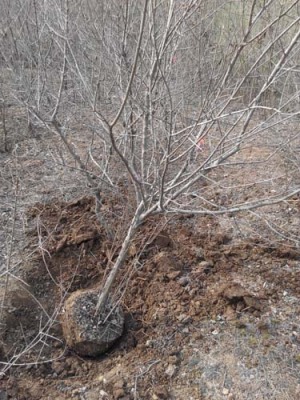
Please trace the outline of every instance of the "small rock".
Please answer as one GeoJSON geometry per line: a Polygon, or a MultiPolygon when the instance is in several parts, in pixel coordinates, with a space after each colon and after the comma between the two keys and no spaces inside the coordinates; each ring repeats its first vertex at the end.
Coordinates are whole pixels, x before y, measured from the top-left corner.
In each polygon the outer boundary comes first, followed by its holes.
{"type": "Polygon", "coordinates": [[[211,262],[207,261],[202,261],[192,269],[191,273],[195,278],[203,276],[203,274],[209,274],[211,271],[213,267],[213,265],[211,262]]]}
{"type": "Polygon", "coordinates": [[[175,355],[171,356],[169,356],[168,359],[169,364],[173,364],[174,365],[178,364],[179,360],[177,356],[175,355]]]}
{"type": "Polygon", "coordinates": [[[228,395],[229,393],[229,389],[227,388],[223,388],[222,392],[224,395],[228,395]]]}
{"type": "Polygon", "coordinates": [[[188,277],[184,276],[178,279],[178,281],[179,285],[184,286],[186,286],[189,282],[189,281],[188,277]]]}
{"type": "Polygon", "coordinates": [[[201,261],[204,260],[204,250],[201,248],[195,248],[195,254],[197,261],[201,261]]]}
{"type": "Polygon", "coordinates": [[[176,317],[178,321],[184,324],[189,324],[187,323],[191,322],[191,317],[186,314],[181,314],[176,317]]]}
{"type": "Polygon", "coordinates": [[[169,364],[165,372],[170,378],[173,377],[175,373],[177,368],[176,367],[175,365],[171,364],[169,364]]]}
{"type": "Polygon", "coordinates": [[[117,364],[117,365],[103,375],[98,376],[97,380],[105,385],[108,384],[112,384],[116,382],[121,382],[122,380],[122,384],[121,388],[123,386],[124,382],[121,378],[120,380],[120,376],[123,372],[121,371],[123,371],[120,364],[117,364]]]}
{"type": "Polygon", "coordinates": [[[213,263],[209,261],[202,261],[198,264],[197,269],[202,269],[205,273],[209,272],[210,269],[213,268],[213,263]]]}
{"type": "Polygon", "coordinates": [[[197,289],[195,288],[193,288],[189,290],[189,295],[190,297],[194,297],[196,295],[197,291],[197,289]]]}
{"type": "Polygon", "coordinates": [[[200,364],[201,360],[197,358],[191,358],[188,362],[188,366],[191,367],[198,366],[196,365],[200,364]]]}
{"type": "Polygon", "coordinates": [[[172,272],[168,274],[167,273],[167,277],[171,280],[175,280],[181,273],[181,271],[174,271],[172,272]]]}
{"type": "Polygon", "coordinates": [[[99,400],[108,400],[109,398],[109,397],[108,393],[103,390],[100,390],[99,395],[99,400]]]}
{"type": "Polygon", "coordinates": [[[61,348],[63,346],[63,342],[59,340],[57,340],[53,342],[52,346],[55,348],[61,348]]]}

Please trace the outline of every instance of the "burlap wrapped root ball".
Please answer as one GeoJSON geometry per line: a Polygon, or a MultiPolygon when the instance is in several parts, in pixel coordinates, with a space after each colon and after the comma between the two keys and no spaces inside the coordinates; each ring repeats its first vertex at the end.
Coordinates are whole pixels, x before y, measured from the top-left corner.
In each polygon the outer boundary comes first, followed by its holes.
{"type": "Polygon", "coordinates": [[[71,294],[69,298],[65,301],[64,310],[61,320],[64,337],[68,346],[81,356],[89,356],[94,357],[106,352],[116,341],[122,335],[124,328],[124,315],[120,306],[114,306],[109,299],[100,315],[95,312],[99,296],[99,291],[90,289],[86,290],[79,290],[71,294]]]}

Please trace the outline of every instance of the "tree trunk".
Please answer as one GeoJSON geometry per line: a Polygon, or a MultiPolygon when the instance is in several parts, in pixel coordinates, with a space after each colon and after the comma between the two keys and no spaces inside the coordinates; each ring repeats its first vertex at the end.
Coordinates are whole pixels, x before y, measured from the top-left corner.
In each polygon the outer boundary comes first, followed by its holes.
{"type": "Polygon", "coordinates": [[[96,312],[99,316],[103,308],[107,300],[107,299],[117,275],[125,260],[132,240],[134,237],[141,222],[140,217],[142,209],[143,204],[141,203],[139,207],[138,207],[129,227],[127,234],[122,244],[121,250],[113,267],[101,291],[98,302],[96,308],[96,312]]]}

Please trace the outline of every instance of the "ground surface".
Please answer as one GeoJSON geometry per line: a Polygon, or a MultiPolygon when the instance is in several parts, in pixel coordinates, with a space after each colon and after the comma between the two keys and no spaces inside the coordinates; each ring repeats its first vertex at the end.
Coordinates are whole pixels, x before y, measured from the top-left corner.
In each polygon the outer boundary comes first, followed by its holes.
{"type": "MultiPolygon", "coordinates": [[[[242,399],[296,399],[300,394],[300,254],[293,242],[282,238],[270,245],[274,231],[268,231],[265,225],[247,216],[249,231],[245,232],[246,218],[177,217],[167,221],[153,218],[144,225],[131,247],[127,261],[117,283],[126,320],[124,336],[108,354],[97,359],[82,359],[65,347],[59,322],[65,298],[76,289],[96,287],[105,276],[106,268],[116,257],[120,245],[117,233],[112,244],[94,214],[94,200],[76,167],[67,169],[68,159],[62,152],[59,142],[50,137],[35,137],[24,135],[24,140],[12,143],[10,152],[0,153],[1,174],[0,195],[1,218],[0,239],[2,272],[1,357],[3,372],[0,384],[0,399],[83,399],[87,400],[110,399],[242,399]]],[[[282,227],[290,226],[293,237],[299,236],[299,198],[266,212],[282,221],[282,227]]],[[[122,206],[116,196],[105,196],[105,207],[114,212],[116,232],[122,215],[122,206]]]]}

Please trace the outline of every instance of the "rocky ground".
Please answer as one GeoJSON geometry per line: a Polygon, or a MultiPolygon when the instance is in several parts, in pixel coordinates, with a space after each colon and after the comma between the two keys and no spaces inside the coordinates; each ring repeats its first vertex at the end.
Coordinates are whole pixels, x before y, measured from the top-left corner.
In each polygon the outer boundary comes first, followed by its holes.
{"type": "MultiPolygon", "coordinates": [[[[106,232],[96,218],[94,200],[75,165],[71,169],[58,141],[46,134],[42,139],[31,134],[11,146],[11,151],[0,153],[1,175],[0,192],[1,224],[0,234],[1,290],[1,364],[0,399],[86,399],[178,399],[213,400],[296,399],[300,394],[300,305],[300,251],[290,239],[270,240],[275,235],[256,216],[200,217],[175,217],[170,220],[153,218],[144,225],[130,248],[129,256],[116,284],[115,292],[125,312],[125,334],[108,353],[98,358],[83,358],[71,351],[65,344],[60,323],[65,299],[77,289],[98,287],[119,251],[122,232],[119,222],[124,217],[118,195],[106,195],[103,205],[113,213],[116,233],[114,242],[107,239],[106,232]]],[[[280,207],[270,208],[267,212],[291,226],[293,237],[299,236],[299,199],[295,198],[280,207]]]]}

